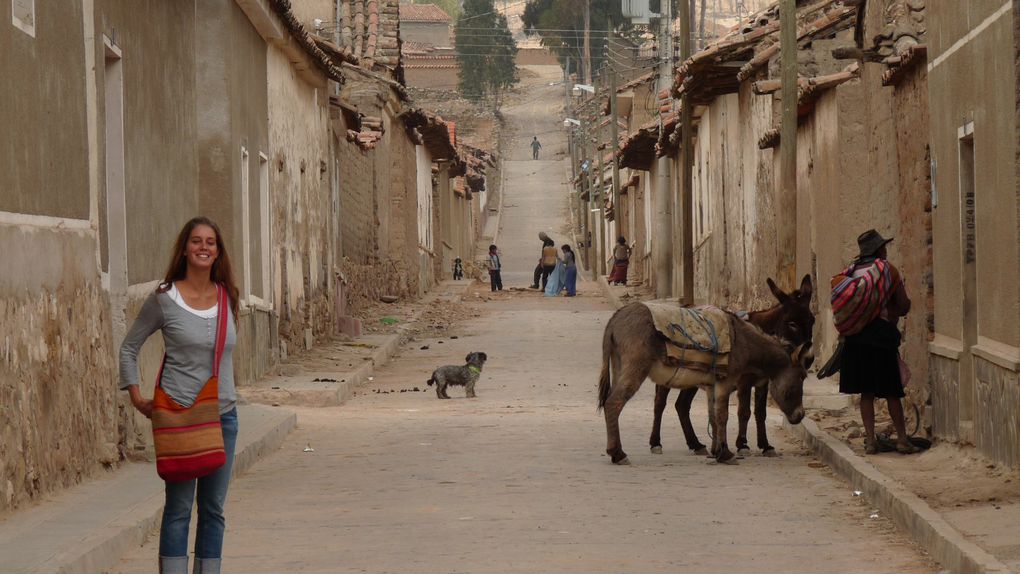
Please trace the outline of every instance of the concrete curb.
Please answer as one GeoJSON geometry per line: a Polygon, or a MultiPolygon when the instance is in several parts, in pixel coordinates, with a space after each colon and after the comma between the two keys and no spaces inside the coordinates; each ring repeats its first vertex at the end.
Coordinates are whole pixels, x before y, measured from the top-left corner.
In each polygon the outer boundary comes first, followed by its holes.
{"type": "MultiPolygon", "coordinates": [[[[396,333],[385,336],[375,348],[369,358],[352,372],[336,373],[322,373],[330,376],[342,377],[344,381],[322,389],[287,389],[269,390],[262,388],[247,391],[243,388],[238,391],[245,400],[254,404],[270,404],[288,406],[321,407],[332,407],[342,405],[354,395],[355,390],[366,383],[374,374],[376,368],[385,365],[407,340],[406,331],[418,321],[431,302],[439,298],[442,294],[434,290],[421,299],[424,304],[408,321],[399,327],[396,333]]],[[[461,298],[470,289],[474,281],[464,281],[459,290],[453,289],[452,294],[461,298]]]]}
{"type": "MultiPolygon", "coordinates": [[[[30,538],[26,543],[10,550],[7,566],[27,574],[92,574],[112,569],[130,549],[143,545],[160,522],[164,503],[162,483],[158,479],[151,464],[135,464],[120,471],[120,475],[109,480],[83,484],[76,499],[74,490],[67,493],[72,497],[69,503],[67,498],[28,511],[35,512],[35,516],[26,516],[21,530],[7,539],[8,544],[19,545],[19,536],[30,538]],[[131,505],[119,514],[98,518],[89,512],[90,505],[111,505],[118,501],[127,502],[131,505]],[[19,558],[18,550],[26,553],[19,558]],[[69,538],[74,542],[67,544],[69,538]]],[[[296,426],[297,414],[267,407],[242,406],[241,421],[250,420],[254,428],[241,436],[250,439],[247,443],[238,445],[232,472],[234,477],[248,470],[260,459],[281,446],[285,438],[296,426]]]]}
{"type": "Polygon", "coordinates": [[[869,501],[906,533],[945,568],[954,573],[1009,573],[1010,569],[990,554],[968,540],[941,516],[916,495],[897,482],[883,475],[872,465],[857,455],[845,444],[818,427],[812,419],[804,419],[800,425],[791,425],[784,418],[783,425],[786,430],[809,446],[819,458],[845,479],[869,501]]]}
{"type": "MultiPolygon", "coordinates": [[[[855,454],[848,446],[818,427],[814,421],[806,418],[799,425],[792,425],[783,418],[783,425],[786,430],[809,446],[821,460],[852,485],[854,490],[860,490],[866,498],[944,567],[955,573],[1009,573],[1010,569],[990,554],[968,540],[935,511],[916,495],[897,482],[881,474],[875,467],[855,454]]],[[[616,309],[623,305],[610,287],[605,277],[599,277],[599,283],[604,293],[616,309]]]]}

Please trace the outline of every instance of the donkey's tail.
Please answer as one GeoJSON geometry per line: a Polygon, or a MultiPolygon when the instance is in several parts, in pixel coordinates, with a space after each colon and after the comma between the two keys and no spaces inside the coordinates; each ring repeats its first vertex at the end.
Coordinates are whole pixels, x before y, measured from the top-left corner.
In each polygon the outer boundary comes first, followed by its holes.
{"type": "Polygon", "coordinates": [[[605,329],[602,348],[602,363],[598,388],[598,403],[597,410],[601,410],[605,405],[612,390],[610,372],[611,353],[613,344],[612,331],[611,327],[612,321],[610,320],[605,329]]]}

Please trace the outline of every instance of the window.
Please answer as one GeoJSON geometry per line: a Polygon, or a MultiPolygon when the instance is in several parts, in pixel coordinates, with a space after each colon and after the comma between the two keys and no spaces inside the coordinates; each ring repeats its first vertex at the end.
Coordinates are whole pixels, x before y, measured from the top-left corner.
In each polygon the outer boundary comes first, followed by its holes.
{"type": "Polygon", "coordinates": [[[35,39],[35,4],[34,0],[12,0],[12,22],[15,27],[21,30],[35,39]]]}
{"type": "Polygon", "coordinates": [[[249,175],[250,164],[249,159],[249,154],[246,148],[242,146],[241,151],[241,185],[240,192],[241,196],[242,218],[241,225],[243,252],[242,257],[242,299],[250,301],[252,293],[252,244],[250,218],[251,214],[249,175]]]}
{"type": "Polygon", "coordinates": [[[260,258],[259,275],[261,279],[258,295],[267,304],[272,301],[271,290],[271,220],[270,215],[271,211],[269,189],[269,166],[268,157],[263,153],[259,153],[259,210],[260,234],[258,247],[260,258]]]}

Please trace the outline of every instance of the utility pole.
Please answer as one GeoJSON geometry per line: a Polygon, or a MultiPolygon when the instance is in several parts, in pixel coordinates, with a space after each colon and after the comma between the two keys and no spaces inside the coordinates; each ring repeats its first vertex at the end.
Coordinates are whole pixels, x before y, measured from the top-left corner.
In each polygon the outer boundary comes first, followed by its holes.
{"type": "Polygon", "coordinates": [[[780,268],[778,274],[784,288],[792,288],[796,283],[797,219],[797,104],[798,96],[797,73],[797,24],[795,0],[780,0],[781,70],[782,119],[780,141],[780,186],[777,205],[779,261],[780,268]]]}
{"type": "Polygon", "coordinates": [[[591,55],[590,42],[590,0],[585,0],[584,13],[584,27],[583,50],[585,84],[592,85],[591,55]]]}
{"type": "MultiPolygon", "coordinates": [[[[665,156],[657,159],[658,164],[655,193],[655,222],[653,240],[655,276],[656,280],[656,297],[661,299],[669,297],[672,291],[673,250],[672,245],[672,195],[669,158],[665,156]]],[[[672,79],[671,0],[662,1],[659,37],[659,68],[658,91],[670,89],[672,79]]],[[[663,133],[664,127],[660,110],[659,134],[663,133]]]]}
{"type": "MultiPolygon", "coordinates": [[[[685,92],[681,100],[681,134],[682,138],[680,151],[681,169],[680,177],[681,191],[681,231],[682,235],[681,254],[682,267],[681,282],[682,286],[681,303],[685,305],[694,305],[693,213],[693,183],[692,178],[694,149],[693,148],[692,107],[690,95],[685,92]]],[[[681,44],[681,60],[684,61],[692,55],[692,48],[690,39],[691,11],[681,6],[680,30],[681,44]]],[[[694,0],[686,0],[689,4],[694,0]]]]}
{"type": "MultiPolygon", "coordinates": [[[[611,130],[612,170],[612,201],[614,209],[614,220],[618,231],[621,227],[619,222],[620,212],[619,202],[620,190],[620,177],[618,164],[619,142],[617,91],[617,76],[610,57],[609,71],[610,92],[611,130]]],[[[612,42],[613,34],[613,28],[611,18],[609,24],[609,41],[612,42]]]]}
{"type": "Polygon", "coordinates": [[[605,231],[605,181],[603,159],[604,152],[600,149],[602,132],[600,128],[601,104],[599,84],[604,80],[601,76],[595,83],[595,130],[595,136],[596,140],[594,148],[597,166],[599,199],[596,205],[595,219],[597,226],[597,247],[595,251],[598,263],[595,267],[599,274],[605,274],[605,243],[604,239],[605,231]]]}

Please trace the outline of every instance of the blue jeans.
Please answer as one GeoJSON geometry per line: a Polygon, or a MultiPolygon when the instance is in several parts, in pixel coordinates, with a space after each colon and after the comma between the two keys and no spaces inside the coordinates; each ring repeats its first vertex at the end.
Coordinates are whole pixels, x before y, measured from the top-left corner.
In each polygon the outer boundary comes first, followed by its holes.
{"type": "Polygon", "coordinates": [[[166,499],[161,526],[159,556],[164,557],[183,557],[186,561],[188,554],[188,538],[192,507],[196,498],[196,484],[197,488],[198,518],[195,545],[195,556],[201,559],[221,559],[225,523],[223,511],[234,458],[238,426],[237,410],[233,409],[221,415],[221,421],[226,457],[226,463],[213,474],[195,480],[176,482],[166,482],[166,499]]]}
{"type": "Polygon", "coordinates": [[[576,295],[576,290],[577,270],[576,266],[566,267],[566,273],[565,286],[568,296],[572,296],[576,295]]]}

